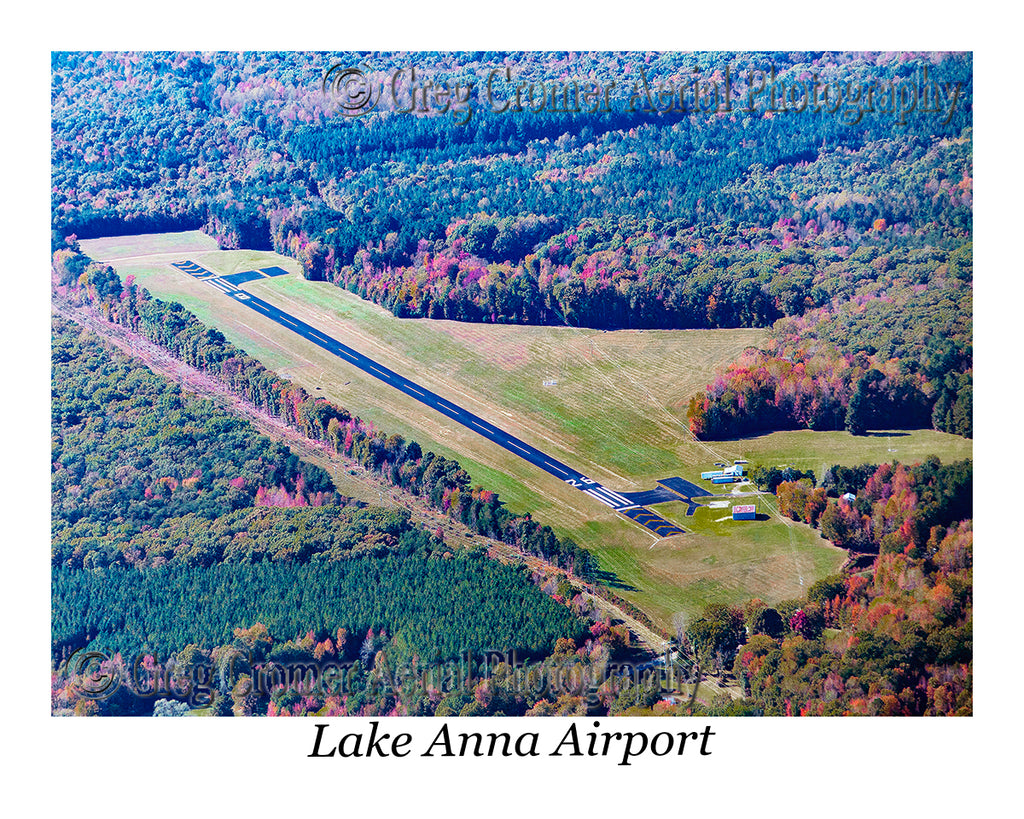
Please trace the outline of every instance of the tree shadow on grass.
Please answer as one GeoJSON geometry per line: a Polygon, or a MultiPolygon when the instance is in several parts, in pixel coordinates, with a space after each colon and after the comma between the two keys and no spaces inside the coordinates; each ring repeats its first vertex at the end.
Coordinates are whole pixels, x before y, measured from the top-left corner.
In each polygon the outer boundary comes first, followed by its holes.
{"type": "Polygon", "coordinates": [[[614,572],[599,569],[594,572],[593,577],[594,581],[608,588],[630,592],[640,591],[637,588],[619,579],[614,572]]]}

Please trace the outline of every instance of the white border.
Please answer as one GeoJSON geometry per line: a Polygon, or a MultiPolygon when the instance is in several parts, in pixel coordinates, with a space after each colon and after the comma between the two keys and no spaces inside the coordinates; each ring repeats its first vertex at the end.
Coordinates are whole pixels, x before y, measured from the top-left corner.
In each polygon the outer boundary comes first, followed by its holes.
{"type": "MultiPolygon", "coordinates": [[[[175,806],[260,810],[305,809],[427,814],[550,815],[565,808],[610,815],[659,807],[684,812],[711,810],[725,815],[896,815],[898,810],[933,809],[943,815],[993,804],[1008,792],[1016,746],[1016,619],[1008,613],[1020,550],[1013,508],[996,509],[996,464],[1016,467],[1019,444],[1011,331],[1019,324],[1008,310],[1020,304],[1019,260],[1005,237],[1016,237],[1018,176],[1017,46],[1008,39],[1017,26],[974,5],[859,3],[837,8],[817,3],[671,5],[586,5],[560,9],[549,3],[418,5],[243,6],[229,9],[192,1],[148,7],[135,1],[30,11],[35,33],[4,56],[9,91],[4,140],[9,166],[22,166],[3,196],[9,245],[20,244],[7,275],[15,280],[4,331],[8,351],[32,350],[25,360],[10,355],[5,407],[9,457],[5,463],[5,548],[12,557],[4,612],[17,663],[3,687],[16,729],[7,744],[19,762],[8,782],[36,804],[55,804],[87,816],[105,810],[142,810],[148,817],[169,814],[175,806]],[[713,757],[650,761],[624,769],[607,760],[395,761],[375,764],[305,759],[314,734],[313,721],[271,720],[65,720],[50,718],[45,676],[49,644],[48,569],[49,477],[42,449],[48,445],[48,290],[44,286],[48,233],[49,58],[50,49],[196,47],[201,49],[342,48],[621,48],[682,49],[788,48],[812,46],[975,50],[976,347],[977,511],[980,550],[977,571],[975,718],[955,720],[711,720],[717,734],[713,757]]],[[[602,720],[614,730],[656,729],[653,720],[602,720]]],[[[436,725],[414,721],[417,742],[428,741],[436,725]]],[[[472,721],[470,730],[487,730],[488,721],[472,721]]],[[[545,732],[556,740],[563,730],[552,724],[545,732]]],[[[509,730],[507,720],[490,729],[509,730]]]]}

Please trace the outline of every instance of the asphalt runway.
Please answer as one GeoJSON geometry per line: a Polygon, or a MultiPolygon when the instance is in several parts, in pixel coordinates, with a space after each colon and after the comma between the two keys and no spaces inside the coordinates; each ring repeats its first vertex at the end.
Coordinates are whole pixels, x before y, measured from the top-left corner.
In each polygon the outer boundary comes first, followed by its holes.
{"type": "MultiPolygon", "coordinates": [[[[315,328],[259,298],[238,288],[229,278],[245,279],[245,274],[235,274],[231,277],[219,276],[191,261],[171,263],[175,268],[197,279],[203,280],[229,297],[285,327],[307,340],[489,440],[587,495],[594,500],[635,521],[661,537],[683,534],[685,530],[644,507],[634,499],[637,494],[653,496],[649,493],[622,494],[614,491],[439,395],[420,386],[315,328]]],[[[673,500],[688,499],[675,494],[673,500]]]]}

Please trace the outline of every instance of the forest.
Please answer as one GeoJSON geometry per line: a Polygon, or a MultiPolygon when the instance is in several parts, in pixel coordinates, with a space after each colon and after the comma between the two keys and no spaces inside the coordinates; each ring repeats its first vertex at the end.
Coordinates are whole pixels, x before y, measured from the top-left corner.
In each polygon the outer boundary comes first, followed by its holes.
{"type": "MultiPolygon", "coordinates": [[[[543,591],[525,570],[491,560],[479,549],[451,549],[438,535],[412,523],[408,511],[370,507],[337,494],[325,471],[298,459],[287,447],[270,441],[211,402],[189,394],[104,343],[80,326],[56,316],[53,322],[53,387],[52,650],[56,663],[82,649],[104,651],[108,657],[172,656],[189,646],[206,652],[231,643],[235,632],[257,628],[282,649],[308,633],[337,636],[341,632],[404,659],[450,660],[466,650],[517,651],[521,657],[547,656],[560,638],[580,639],[587,634],[590,610],[543,591]]],[[[87,711],[99,706],[85,698],[76,698],[87,711]]],[[[154,706],[128,698],[136,711],[154,706]]],[[[54,677],[68,687],[66,671],[54,677]]]]}
{"type": "Polygon", "coordinates": [[[598,615],[582,584],[601,577],[593,555],[472,482],[458,463],[374,426],[275,374],[176,303],[164,302],[81,252],[78,239],[201,228],[225,248],[272,249],[298,260],[307,279],[329,281],[404,317],[618,329],[770,327],[767,341],[725,366],[686,407],[690,431],[700,439],[724,439],[788,429],[869,431],[924,428],[973,437],[973,58],[969,53],[823,52],[278,53],[54,52],[51,59],[52,281],[54,298],[126,328],[225,384],[235,395],[469,527],[552,563],[567,574],[546,578],[453,549],[400,511],[367,507],[339,495],[325,472],[56,317],[53,324],[52,471],[53,713],[66,714],[180,713],[186,705],[222,715],[970,714],[972,710],[972,470],[970,462],[831,466],[822,476],[762,463],[751,471],[785,515],[851,552],[849,571],[813,584],[803,600],[712,605],[675,635],[677,673],[689,681],[732,673],[744,697],[695,703],[609,669],[631,653],[629,633],[598,615]],[[440,82],[478,82],[496,68],[538,84],[582,78],[617,90],[616,105],[598,113],[545,110],[497,113],[479,105],[462,124],[445,114],[406,114],[387,104],[361,118],[344,117],[324,80],[332,64],[362,65],[374,82],[412,66],[440,82]],[[898,119],[879,110],[715,110],[697,105],[682,113],[626,103],[649,81],[684,86],[695,76],[719,84],[727,67],[742,97],[746,73],[770,67],[781,91],[811,82],[847,95],[859,84],[957,88],[956,105],[939,115],[922,104],[898,119]],[[206,703],[118,694],[100,702],[80,695],[67,662],[83,650],[101,650],[123,679],[140,652],[148,669],[168,663],[182,673],[217,672],[206,703]],[[474,660],[465,686],[395,676],[396,669],[507,645],[534,665],[474,660]],[[344,691],[303,693],[286,684],[253,685],[274,669],[328,659],[343,667],[344,691]],[[547,674],[594,680],[589,688],[540,685],[547,674]],[[229,679],[236,654],[245,668],[229,679]]]}
{"type": "Polygon", "coordinates": [[[690,409],[691,428],[699,437],[720,438],[779,428],[850,429],[924,426],[970,437],[972,408],[972,58],[958,53],[386,53],[307,54],[153,53],[53,54],[53,226],[57,239],[202,227],[224,247],[272,248],[299,260],[307,277],[332,281],[403,316],[613,328],[703,328],[774,325],[773,350],[722,375],[690,409]],[[366,65],[377,82],[417,64],[439,82],[478,82],[498,68],[540,84],[580,77],[618,85],[622,103],[599,113],[541,110],[499,115],[483,106],[462,126],[443,115],[405,115],[386,107],[358,119],[345,118],[322,82],[328,64],[366,65]],[[814,81],[833,89],[912,82],[932,95],[959,82],[955,105],[942,117],[923,104],[897,122],[877,111],[782,113],[738,106],[727,115],[693,107],[684,115],[626,103],[645,82],[682,87],[695,75],[720,84],[727,66],[739,99],[753,76],[770,64],[778,91],[814,81]],[[881,324],[891,328],[881,340],[871,330],[881,324]]]}
{"type": "MultiPolygon", "coordinates": [[[[320,243],[341,266],[350,265],[357,250],[379,243],[393,265],[412,258],[421,242],[441,242],[452,223],[486,213],[505,219],[540,214],[571,227],[582,217],[647,215],[711,227],[735,221],[741,226],[798,233],[822,233],[830,245],[860,244],[883,218],[902,242],[930,243],[970,231],[970,187],[956,187],[970,175],[969,157],[973,70],[970,55],[871,53],[564,53],[158,53],[85,54],[57,52],[53,55],[54,227],[79,236],[197,227],[208,222],[226,244],[245,238],[244,247],[320,243]],[[444,116],[400,116],[386,110],[346,122],[321,82],[330,64],[368,65],[377,79],[416,63],[439,81],[466,80],[506,66],[526,81],[588,75],[617,84],[625,96],[641,77],[675,83],[697,71],[710,78],[730,66],[733,78],[771,65],[780,88],[811,76],[830,84],[905,82],[961,83],[957,107],[944,118],[920,107],[898,124],[876,112],[853,122],[841,112],[780,116],[769,111],[691,111],[687,117],[616,107],[608,113],[523,112],[514,116],[479,114],[459,128],[444,116]]],[[[530,246],[502,243],[483,254],[485,261],[513,260],[530,246]]]]}
{"type": "MultiPolygon", "coordinates": [[[[858,262],[881,272],[874,282],[863,276],[847,297],[834,298],[825,306],[777,321],[765,350],[748,350],[691,401],[688,412],[692,432],[705,438],[729,438],[753,432],[780,429],[845,429],[858,436],[870,429],[929,428],[973,438],[973,349],[971,244],[966,245],[949,254],[899,252],[889,255],[857,250],[858,262]]],[[[850,278],[834,267],[830,271],[839,285],[850,278]]]]}

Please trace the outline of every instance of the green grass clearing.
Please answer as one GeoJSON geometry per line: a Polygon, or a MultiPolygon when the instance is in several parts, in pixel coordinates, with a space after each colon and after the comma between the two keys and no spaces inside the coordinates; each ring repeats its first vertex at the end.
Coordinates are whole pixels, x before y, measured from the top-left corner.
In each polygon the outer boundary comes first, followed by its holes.
{"type": "Polygon", "coordinates": [[[294,274],[245,284],[246,289],[618,491],[653,488],[657,479],[678,475],[693,481],[715,461],[746,457],[751,463],[788,463],[820,473],[823,464],[916,460],[933,453],[946,460],[971,456],[972,442],[934,431],[916,431],[892,437],[854,437],[842,432],[783,432],[736,441],[696,444],[688,435],[684,412],[689,398],[747,346],[761,344],[767,333],[758,329],[706,331],[602,331],[402,319],[331,284],[302,280],[296,261],[271,252],[207,250],[201,233],[82,241],[85,251],[131,275],[157,297],[178,300],[237,345],[314,394],[325,396],[381,428],[419,441],[425,447],[460,461],[476,483],[498,491],[512,510],[525,511],[595,552],[603,568],[615,574],[624,588],[616,590],[668,627],[676,610],[694,614],[707,602],[740,603],[755,595],[772,602],[799,596],[808,585],[839,568],[845,556],[805,526],[778,522],[715,522],[729,510],[701,510],[691,519],[668,503],[654,508],[693,532],[657,542],[652,534],[543,472],[216,291],[170,267],[169,262],[189,258],[223,275],[277,264],[294,274]]]}

